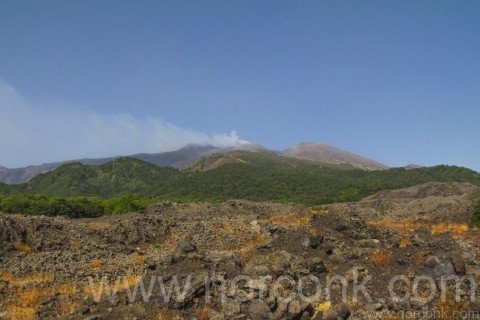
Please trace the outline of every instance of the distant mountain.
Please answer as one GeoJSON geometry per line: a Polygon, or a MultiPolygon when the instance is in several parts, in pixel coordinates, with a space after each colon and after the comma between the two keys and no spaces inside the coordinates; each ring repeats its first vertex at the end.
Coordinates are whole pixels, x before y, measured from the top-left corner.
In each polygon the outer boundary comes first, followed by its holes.
{"type": "Polygon", "coordinates": [[[21,168],[10,169],[4,167],[0,167],[0,182],[11,184],[16,184],[23,183],[29,181],[33,177],[37,176],[37,175],[54,169],[60,166],[63,162],[57,162],[55,163],[50,163],[39,165],[34,165],[21,168]]]}
{"type": "Polygon", "coordinates": [[[285,156],[309,160],[319,161],[336,164],[350,164],[358,168],[366,170],[376,170],[387,169],[388,167],[380,163],[363,157],[346,151],[327,144],[307,143],[301,143],[293,147],[283,151],[280,154],[285,156]]]}
{"type": "Polygon", "coordinates": [[[226,153],[241,150],[245,151],[266,150],[263,146],[255,143],[243,142],[236,146],[220,148],[209,145],[207,146],[203,146],[191,144],[184,147],[176,151],[152,154],[148,154],[146,153],[133,155],[132,157],[147,161],[161,167],[166,166],[177,168],[182,168],[195,162],[206,156],[217,153],[226,153]]]}
{"type": "Polygon", "coordinates": [[[411,169],[415,169],[422,168],[423,166],[416,164],[410,164],[406,166],[405,165],[405,169],[409,170],[411,169]]]}
{"type": "MultiPolygon", "coordinates": [[[[146,153],[137,154],[129,156],[135,158],[146,161],[161,167],[167,167],[180,168],[193,163],[199,160],[203,157],[216,153],[225,153],[237,150],[246,150],[250,151],[257,150],[265,150],[265,148],[259,144],[247,142],[243,142],[238,145],[233,147],[225,147],[221,148],[212,146],[188,145],[176,151],[150,154],[146,153]]],[[[0,166],[0,182],[11,184],[19,184],[27,182],[34,177],[42,173],[48,172],[57,168],[64,164],[75,162],[91,165],[102,165],[121,157],[119,156],[115,157],[94,159],[82,159],[36,165],[21,168],[11,169],[0,166]]]]}

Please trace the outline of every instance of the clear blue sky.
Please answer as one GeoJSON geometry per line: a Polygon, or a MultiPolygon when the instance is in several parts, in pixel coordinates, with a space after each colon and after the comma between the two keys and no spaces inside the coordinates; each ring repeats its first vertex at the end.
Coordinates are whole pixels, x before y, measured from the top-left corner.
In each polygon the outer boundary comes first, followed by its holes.
{"type": "Polygon", "coordinates": [[[186,142],[230,143],[239,139],[257,142],[271,149],[284,149],[302,141],[325,142],[393,166],[402,166],[413,162],[425,165],[454,164],[480,170],[480,1],[114,1],[30,1],[4,0],[0,3],[0,90],[0,165],[11,167],[80,157],[163,151],[176,148],[186,142]]]}

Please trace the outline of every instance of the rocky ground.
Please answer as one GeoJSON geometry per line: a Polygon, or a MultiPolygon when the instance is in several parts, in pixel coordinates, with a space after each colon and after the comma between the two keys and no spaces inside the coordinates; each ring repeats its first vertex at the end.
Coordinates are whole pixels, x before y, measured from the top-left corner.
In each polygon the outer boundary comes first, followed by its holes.
{"type": "Polygon", "coordinates": [[[471,281],[480,282],[480,231],[468,229],[466,225],[476,199],[480,198],[480,188],[467,184],[431,183],[396,191],[383,191],[356,203],[336,204],[317,210],[298,205],[230,201],[222,204],[159,204],[141,212],[91,219],[50,218],[41,216],[0,215],[0,319],[336,319],[400,319],[407,312],[418,317],[439,310],[428,319],[452,319],[460,315],[473,319],[480,318],[480,291],[471,281]],[[457,283],[460,289],[458,302],[451,298],[457,283]],[[452,278],[443,289],[441,279],[447,276],[452,278]]]}

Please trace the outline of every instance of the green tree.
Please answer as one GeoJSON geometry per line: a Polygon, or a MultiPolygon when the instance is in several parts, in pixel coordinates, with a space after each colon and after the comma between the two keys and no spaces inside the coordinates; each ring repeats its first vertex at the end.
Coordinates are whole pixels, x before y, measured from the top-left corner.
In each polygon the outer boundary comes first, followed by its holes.
{"type": "Polygon", "coordinates": [[[479,200],[476,205],[474,209],[470,218],[469,226],[472,227],[480,227],[480,200],[479,200]]]}

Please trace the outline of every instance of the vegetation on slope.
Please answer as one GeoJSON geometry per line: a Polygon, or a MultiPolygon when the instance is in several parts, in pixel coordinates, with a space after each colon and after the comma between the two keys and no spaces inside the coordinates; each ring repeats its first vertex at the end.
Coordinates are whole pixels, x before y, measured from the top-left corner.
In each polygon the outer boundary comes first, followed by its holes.
{"type": "MultiPolygon", "coordinates": [[[[255,201],[293,202],[312,206],[336,202],[355,201],[381,190],[407,187],[433,181],[442,182],[469,182],[480,186],[480,174],[469,169],[452,166],[440,166],[407,170],[403,168],[396,168],[378,171],[364,171],[348,165],[336,165],[284,157],[265,152],[238,152],[228,157],[236,157],[235,161],[228,161],[212,170],[204,171],[204,164],[212,159],[205,159],[185,170],[178,170],[171,168],[161,168],[141,160],[130,158],[121,158],[100,166],[84,165],[77,163],[66,164],[50,172],[37,176],[27,184],[11,186],[0,185],[0,193],[5,195],[1,197],[0,210],[6,212],[38,213],[51,215],[86,216],[95,216],[137,210],[155,201],[172,201],[179,202],[202,201],[216,202],[232,199],[243,199],[255,201]]],[[[215,155],[213,160],[221,160],[222,155],[215,155]]]]}
{"type": "Polygon", "coordinates": [[[282,157],[269,153],[255,152],[238,155],[242,162],[237,161],[228,163],[214,170],[203,171],[189,170],[173,176],[166,182],[155,186],[151,191],[151,195],[164,200],[187,201],[221,201],[229,199],[244,199],[256,201],[294,202],[312,205],[349,201],[355,201],[381,190],[390,189],[396,189],[433,181],[444,182],[469,182],[480,185],[480,175],[469,169],[451,166],[440,166],[410,170],[400,168],[378,171],[363,171],[348,165],[334,165],[282,157]]]}
{"type": "Polygon", "coordinates": [[[41,194],[52,196],[85,196],[102,197],[107,198],[121,195],[134,194],[146,194],[153,184],[162,182],[166,180],[172,175],[178,173],[175,169],[166,167],[162,168],[141,160],[133,158],[121,158],[99,166],[86,165],[76,162],[63,165],[53,171],[39,175],[23,185],[19,185],[20,193],[41,194]]]}
{"type": "Polygon", "coordinates": [[[49,216],[67,216],[72,218],[89,217],[98,217],[103,215],[107,215],[123,213],[141,210],[146,208],[150,202],[139,199],[138,195],[133,195],[121,196],[109,199],[102,199],[90,197],[49,197],[42,195],[18,195],[0,195],[0,211],[7,213],[38,214],[49,216]]]}
{"type": "Polygon", "coordinates": [[[474,209],[470,218],[469,226],[471,227],[475,227],[480,228],[480,201],[479,199],[474,209]]]}

